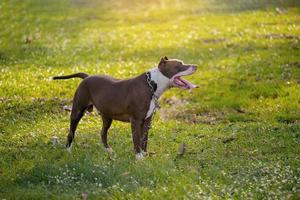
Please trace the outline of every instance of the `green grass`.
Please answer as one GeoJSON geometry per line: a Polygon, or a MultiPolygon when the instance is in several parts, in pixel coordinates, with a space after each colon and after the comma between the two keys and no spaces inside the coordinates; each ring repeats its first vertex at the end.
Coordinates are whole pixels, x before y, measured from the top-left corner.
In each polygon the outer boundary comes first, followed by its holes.
{"type": "Polygon", "coordinates": [[[131,1],[61,0],[25,1],[5,0],[0,3],[0,199],[79,199],[85,192],[90,199],[300,199],[300,14],[300,3],[295,0],[282,1],[278,0],[231,0],[173,1],[167,0],[131,1]],[[156,65],[161,57],[165,55],[199,65],[198,71],[188,79],[201,87],[190,93],[177,89],[173,89],[165,93],[160,101],[163,108],[155,116],[150,134],[149,150],[156,153],[137,163],[134,157],[129,124],[114,122],[109,135],[109,141],[115,151],[115,156],[108,156],[100,142],[101,119],[94,113],[85,116],[79,125],[72,154],[68,154],[63,147],[51,145],[54,135],[64,144],[69,124],[69,112],[63,110],[62,105],[70,105],[73,94],[80,80],[52,81],[51,76],[82,71],[91,74],[107,74],[120,78],[135,76],[156,65]],[[187,152],[182,157],[177,157],[177,150],[181,143],[187,144],[187,152]]]}

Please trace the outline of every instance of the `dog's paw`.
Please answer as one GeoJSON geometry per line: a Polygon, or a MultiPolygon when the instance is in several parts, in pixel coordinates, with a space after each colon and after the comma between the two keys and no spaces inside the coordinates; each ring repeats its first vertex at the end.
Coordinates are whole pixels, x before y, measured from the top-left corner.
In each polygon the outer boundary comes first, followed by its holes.
{"type": "Polygon", "coordinates": [[[143,153],[138,153],[134,156],[136,156],[136,160],[142,160],[144,156],[143,157],[143,153]]]}
{"type": "Polygon", "coordinates": [[[71,153],[72,151],[72,146],[68,147],[66,149],[68,153],[71,153]]]}
{"type": "Polygon", "coordinates": [[[143,156],[148,156],[148,152],[142,151],[141,152],[143,156]]]}
{"type": "Polygon", "coordinates": [[[109,154],[113,154],[114,152],[112,148],[110,146],[109,148],[105,148],[105,149],[109,154]]]}

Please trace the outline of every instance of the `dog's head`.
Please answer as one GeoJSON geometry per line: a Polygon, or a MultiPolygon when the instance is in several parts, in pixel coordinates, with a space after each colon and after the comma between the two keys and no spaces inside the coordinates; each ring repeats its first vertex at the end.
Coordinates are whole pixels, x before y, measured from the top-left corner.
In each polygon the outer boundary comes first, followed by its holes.
{"type": "Polygon", "coordinates": [[[197,87],[197,86],[182,78],[182,76],[185,76],[193,74],[197,69],[197,66],[193,64],[184,64],[183,61],[176,59],[169,59],[165,56],[166,57],[161,58],[160,62],[158,66],[159,69],[162,74],[170,79],[171,85],[172,86],[178,87],[182,89],[192,89],[197,87]]]}

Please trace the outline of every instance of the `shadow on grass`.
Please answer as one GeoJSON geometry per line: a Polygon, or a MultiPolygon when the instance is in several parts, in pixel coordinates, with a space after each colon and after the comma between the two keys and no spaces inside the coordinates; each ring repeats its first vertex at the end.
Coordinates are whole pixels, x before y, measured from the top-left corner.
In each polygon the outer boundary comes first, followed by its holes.
{"type": "Polygon", "coordinates": [[[84,29],[85,25],[91,21],[89,17],[93,16],[93,12],[101,12],[101,15],[97,14],[99,18],[105,17],[107,12],[103,7],[101,1],[89,2],[89,7],[85,5],[84,1],[69,1],[65,0],[61,1],[56,0],[52,1],[46,0],[41,2],[41,1],[28,0],[16,3],[13,1],[4,3],[1,9],[2,13],[0,26],[4,30],[0,36],[5,39],[1,42],[0,64],[7,65],[13,65],[17,63],[37,63],[40,65],[43,61],[55,56],[62,51],[64,51],[61,44],[78,35],[78,30],[84,29]],[[97,9],[91,9],[94,5],[97,9]]]}
{"type": "Polygon", "coordinates": [[[35,99],[31,101],[27,100],[26,101],[22,100],[18,101],[16,100],[12,100],[4,98],[0,100],[0,109],[1,115],[0,129],[4,132],[10,126],[21,127],[22,124],[29,124],[27,125],[33,124],[42,119],[49,117],[49,115],[54,115],[63,112],[62,106],[69,102],[68,100],[55,98],[51,99],[35,99]]]}
{"type": "Polygon", "coordinates": [[[168,161],[156,160],[146,161],[138,163],[127,158],[109,159],[107,156],[103,155],[99,158],[99,153],[91,152],[72,153],[72,155],[65,152],[63,152],[65,155],[51,148],[39,156],[46,158],[48,152],[49,153],[56,154],[56,158],[51,155],[42,162],[40,162],[30,169],[18,174],[18,176],[14,181],[6,180],[4,186],[0,190],[3,193],[9,193],[9,189],[27,190],[42,186],[44,191],[44,195],[54,194],[56,196],[62,193],[67,196],[79,196],[82,192],[86,192],[90,195],[103,196],[109,196],[111,190],[116,190],[120,189],[129,193],[134,192],[142,187],[147,188],[154,189],[157,184],[167,184],[169,180],[177,176],[173,163],[168,161]]]}

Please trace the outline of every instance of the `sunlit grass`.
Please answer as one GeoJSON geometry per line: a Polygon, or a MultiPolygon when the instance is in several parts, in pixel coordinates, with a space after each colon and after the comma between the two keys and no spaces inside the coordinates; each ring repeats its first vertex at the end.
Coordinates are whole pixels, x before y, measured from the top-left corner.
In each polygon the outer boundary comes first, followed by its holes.
{"type": "Polygon", "coordinates": [[[297,1],[220,0],[208,1],[173,1],[169,0],[133,1],[100,0],[27,1],[0,1],[0,8],[0,198],[10,199],[23,198],[27,199],[56,198],[66,199],[79,198],[86,193],[91,199],[203,199],[208,198],[259,199],[263,198],[278,199],[299,199],[300,160],[299,156],[300,86],[299,50],[300,30],[299,5],[297,1]],[[62,105],[71,105],[72,96],[80,80],[52,81],[51,76],[82,71],[91,74],[106,74],[121,78],[133,77],[157,65],[160,58],[165,55],[199,65],[198,72],[187,78],[201,87],[191,93],[175,89],[166,92],[161,99],[162,110],[156,114],[150,134],[150,151],[156,153],[140,162],[136,162],[132,150],[130,125],[114,121],[109,134],[109,141],[115,151],[115,156],[111,157],[104,151],[99,136],[101,121],[96,113],[85,116],[79,125],[72,154],[67,154],[63,148],[69,125],[69,112],[63,110],[62,105]],[[182,142],[187,145],[187,152],[178,158],[177,151],[182,142]],[[62,144],[57,146],[52,145],[53,136],[57,136],[62,144]]]}

